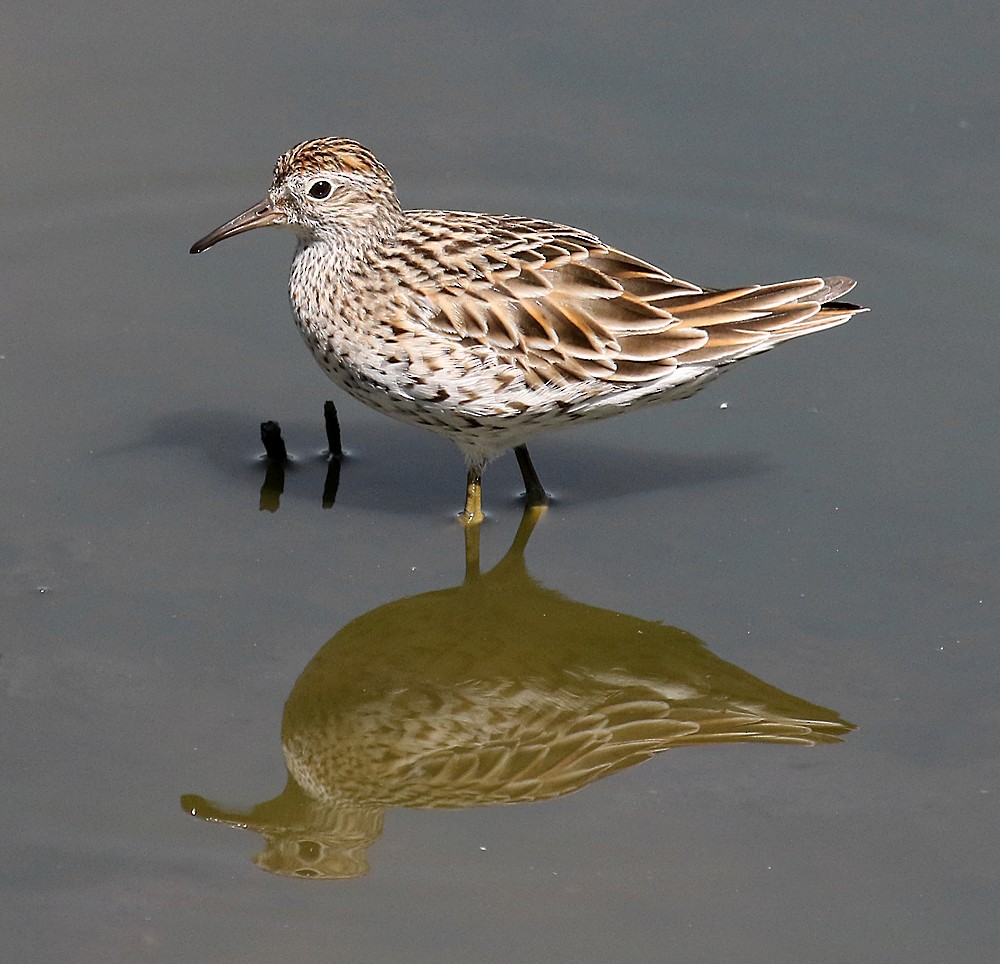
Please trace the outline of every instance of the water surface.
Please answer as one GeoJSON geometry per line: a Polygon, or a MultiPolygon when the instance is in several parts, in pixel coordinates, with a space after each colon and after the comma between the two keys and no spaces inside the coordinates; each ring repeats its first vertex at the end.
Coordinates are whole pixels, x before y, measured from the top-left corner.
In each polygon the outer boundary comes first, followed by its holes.
{"type": "MultiPolygon", "coordinates": [[[[8,133],[4,140],[2,389],[5,416],[0,591],[4,806],[8,826],[0,921],[11,959],[48,961],[509,960],[982,961],[997,956],[997,635],[996,378],[996,11],[982,2],[953,11],[837,4],[808,12],[783,1],[758,11],[733,3],[695,12],[649,4],[550,6],[439,5],[433,15],[403,5],[145,6],[81,17],[73,6],[11,12],[0,45],[8,133]],[[297,140],[325,133],[365,141],[392,170],[404,203],[537,215],[579,225],[692,281],[715,286],[836,272],[856,276],[867,316],[742,364],[693,400],[539,439],[532,456],[555,501],[525,548],[526,581],[507,589],[513,628],[480,664],[473,639],[444,633],[451,608],[415,670],[378,615],[449,596],[465,579],[461,460],[448,444],[375,415],[333,390],[297,339],[284,297],[291,238],[260,231],[192,260],[190,243],[261,195],[275,157],[297,140]],[[638,728],[646,749],[591,780],[517,803],[379,798],[380,830],[365,846],[366,875],[296,880],[253,864],[266,839],[185,813],[180,798],[201,797],[201,816],[240,816],[285,793],[291,695],[318,692],[319,719],[356,729],[376,717],[416,726],[429,718],[404,701],[392,718],[360,699],[369,653],[406,680],[421,671],[434,720],[469,680],[492,679],[491,721],[508,727],[568,693],[562,673],[626,690],[656,717],[722,676],[711,712],[752,705],[758,719],[835,727],[839,741],[747,739],[674,749],[638,728]],[[276,511],[260,511],[259,422],[277,418],[294,457],[276,511]],[[323,399],[336,396],[348,452],[334,506],[324,510],[323,399]],[[566,635],[515,629],[533,592],[572,613],[566,635]],[[629,630],[582,654],[563,644],[607,620],[629,630]],[[355,680],[352,697],[308,682],[323,652],[335,652],[331,680],[355,680]],[[533,637],[544,671],[515,648],[533,637]],[[696,668],[664,668],[679,646],[696,668]]],[[[506,555],[520,523],[517,469],[508,457],[487,470],[482,572],[506,555]]]]}

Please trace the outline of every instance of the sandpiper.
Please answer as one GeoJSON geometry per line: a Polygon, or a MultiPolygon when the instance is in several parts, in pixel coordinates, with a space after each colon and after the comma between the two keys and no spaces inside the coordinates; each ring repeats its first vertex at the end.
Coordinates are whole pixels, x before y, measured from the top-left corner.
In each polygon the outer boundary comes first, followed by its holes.
{"type": "Polygon", "coordinates": [[[200,253],[227,237],[270,224],[289,227],[298,237],[288,289],[296,321],[315,358],[333,381],[359,400],[395,418],[427,427],[452,439],[465,457],[468,467],[464,522],[481,522],[481,475],[486,462],[513,447],[531,504],[544,504],[546,497],[524,444],[530,437],[574,421],[611,416],[640,405],[690,397],[730,364],[790,339],[842,324],[864,308],[837,300],[855,286],[849,277],[828,277],[716,290],[685,282],[574,227],[529,218],[451,211],[402,209],[390,173],[368,149],[347,138],[321,138],[300,143],[277,160],[267,197],[192,245],[191,253],[200,253]]]}

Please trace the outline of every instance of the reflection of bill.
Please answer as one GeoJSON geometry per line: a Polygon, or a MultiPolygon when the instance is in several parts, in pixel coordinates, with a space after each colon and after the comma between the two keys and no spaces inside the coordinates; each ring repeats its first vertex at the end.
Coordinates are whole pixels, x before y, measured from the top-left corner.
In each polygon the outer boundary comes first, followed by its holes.
{"type": "Polygon", "coordinates": [[[538,584],[525,570],[523,552],[538,510],[528,510],[511,549],[495,568],[480,576],[477,547],[470,544],[465,584],[388,603],[351,622],[325,644],[301,674],[285,705],[281,737],[289,776],[284,792],[247,812],[226,811],[192,794],[182,798],[183,807],[199,817],[259,831],[268,843],[255,862],[271,872],[306,877],[343,878],[367,873],[366,849],[381,835],[384,812],[391,807],[450,808],[541,800],[565,794],[671,747],[722,742],[762,742],[810,745],[837,741],[854,727],[833,712],[785,693],[712,655],[698,639],[683,630],[574,602],[538,584]]]}

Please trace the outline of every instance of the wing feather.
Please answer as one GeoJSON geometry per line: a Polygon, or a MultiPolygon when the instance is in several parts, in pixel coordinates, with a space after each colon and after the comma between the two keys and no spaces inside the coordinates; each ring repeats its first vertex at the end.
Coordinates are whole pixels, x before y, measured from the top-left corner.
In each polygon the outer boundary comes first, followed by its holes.
{"type": "Polygon", "coordinates": [[[522,370],[528,386],[567,385],[599,378],[611,384],[654,382],[679,365],[723,365],[800,335],[841,324],[863,308],[835,301],[855,284],[846,277],[816,278],[722,290],[705,289],[675,278],[653,265],[608,246],[594,236],[563,225],[524,219],[444,212],[409,212],[424,233],[415,253],[412,237],[408,245],[409,285],[419,290],[433,311],[426,325],[438,333],[484,345],[522,370]]]}

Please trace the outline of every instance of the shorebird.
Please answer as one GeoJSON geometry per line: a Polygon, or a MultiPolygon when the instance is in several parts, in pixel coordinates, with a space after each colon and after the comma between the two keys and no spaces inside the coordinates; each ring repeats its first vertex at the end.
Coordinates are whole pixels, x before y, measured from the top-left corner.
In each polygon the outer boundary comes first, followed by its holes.
{"type": "Polygon", "coordinates": [[[277,160],[267,197],[192,245],[196,254],[229,237],[266,225],[287,226],[298,238],[288,289],[295,319],[316,360],[336,384],[375,409],[450,437],[468,463],[464,522],[481,522],[481,475],[487,461],[514,448],[531,506],[547,500],[528,453],[525,442],[540,433],[574,421],[611,416],[641,405],[690,397],[732,363],[791,339],[842,324],[864,308],[837,300],[856,284],[842,276],[714,290],[683,281],[574,227],[530,218],[451,211],[402,209],[390,173],[368,149],[347,138],[321,138],[300,143],[277,160]]]}

